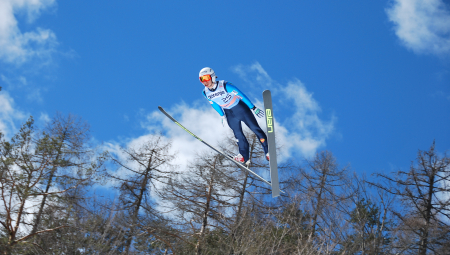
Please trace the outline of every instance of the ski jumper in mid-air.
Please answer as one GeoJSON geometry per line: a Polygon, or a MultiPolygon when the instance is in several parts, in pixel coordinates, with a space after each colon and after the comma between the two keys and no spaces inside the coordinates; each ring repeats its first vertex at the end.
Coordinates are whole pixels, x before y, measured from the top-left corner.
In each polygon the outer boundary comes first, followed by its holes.
{"type": "Polygon", "coordinates": [[[203,90],[203,94],[215,110],[219,113],[222,118],[222,125],[225,119],[229,126],[233,131],[235,137],[239,148],[239,154],[234,157],[236,161],[250,165],[249,154],[249,144],[242,130],[242,126],[241,121],[245,123],[256,135],[260,141],[265,153],[267,161],[269,158],[267,137],[263,130],[260,127],[252,111],[260,118],[264,117],[264,112],[253,104],[246,95],[241,92],[237,87],[230,83],[223,80],[217,81],[215,73],[211,68],[206,67],[200,70],[199,77],[200,81],[205,87],[203,90]]]}

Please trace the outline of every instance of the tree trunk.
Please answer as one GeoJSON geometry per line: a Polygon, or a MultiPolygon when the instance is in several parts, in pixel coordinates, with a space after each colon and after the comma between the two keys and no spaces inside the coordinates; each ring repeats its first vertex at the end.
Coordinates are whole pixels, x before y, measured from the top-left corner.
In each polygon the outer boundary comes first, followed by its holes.
{"type": "Polygon", "coordinates": [[[427,201],[426,209],[425,214],[425,226],[424,226],[421,238],[419,252],[420,255],[426,255],[426,254],[428,247],[428,243],[429,227],[431,219],[432,211],[432,202],[434,190],[435,178],[436,173],[435,172],[433,168],[430,174],[429,179],[430,177],[429,183],[427,201]]]}
{"type": "MultiPolygon", "coordinates": [[[[208,215],[210,207],[212,191],[213,191],[214,174],[212,172],[210,181],[209,183],[206,197],[206,201],[202,222],[202,226],[200,231],[198,240],[196,246],[196,254],[199,255],[201,254],[201,244],[202,244],[208,221],[208,215]]],[[[217,158],[214,160],[217,161],[217,158]]],[[[214,166],[216,165],[215,163],[214,166]]]]}
{"type": "Polygon", "coordinates": [[[320,186],[320,190],[317,198],[317,202],[315,208],[313,217],[313,221],[311,225],[311,231],[310,238],[312,238],[315,236],[317,221],[319,215],[321,210],[322,204],[322,195],[324,187],[326,180],[326,172],[322,175],[320,186]]]}
{"type": "Polygon", "coordinates": [[[150,157],[144,178],[141,183],[141,186],[139,192],[138,198],[135,209],[133,212],[132,219],[132,223],[130,227],[130,236],[128,239],[126,243],[126,247],[125,254],[129,254],[129,252],[134,235],[134,231],[136,230],[137,219],[144,195],[145,190],[148,183],[148,177],[150,173],[151,169],[151,159],[150,157]]]}
{"type": "MultiPolygon", "coordinates": [[[[44,207],[46,202],[47,194],[52,184],[52,180],[57,169],[55,166],[54,166],[51,171],[48,181],[45,191],[45,196],[44,194],[37,214],[33,226],[32,230],[30,234],[33,234],[37,232],[37,229],[40,222],[41,216],[43,212],[44,207]]],[[[57,159],[59,156],[58,154],[58,156],[57,159]]]]}

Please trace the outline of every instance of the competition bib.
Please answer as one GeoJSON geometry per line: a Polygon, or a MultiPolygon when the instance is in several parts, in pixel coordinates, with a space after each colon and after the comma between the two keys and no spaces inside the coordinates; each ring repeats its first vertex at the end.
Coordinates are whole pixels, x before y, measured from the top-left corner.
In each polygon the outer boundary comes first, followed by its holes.
{"type": "Polygon", "coordinates": [[[212,101],[216,103],[225,109],[229,109],[233,107],[238,104],[240,100],[240,96],[237,96],[237,92],[234,91],[230,93],[225,90],[225,84],[226,82],[222,80],[223,81],[219,81],[217,87],[215,91],[210,91],[209,89],[205,87],[204,91],[207,98],[212,101]]]}

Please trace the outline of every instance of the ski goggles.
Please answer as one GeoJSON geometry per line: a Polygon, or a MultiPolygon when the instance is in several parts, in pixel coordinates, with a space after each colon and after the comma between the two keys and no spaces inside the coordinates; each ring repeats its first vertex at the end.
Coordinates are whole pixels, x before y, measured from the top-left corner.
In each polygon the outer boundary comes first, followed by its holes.
{"type": "Polygon", "coordinates": [[[212,79],[211,76],[212,75],[207,74],[209,75],[204,75],[199,77],[199,78],[201,82],[208,81],[212,79]]]}

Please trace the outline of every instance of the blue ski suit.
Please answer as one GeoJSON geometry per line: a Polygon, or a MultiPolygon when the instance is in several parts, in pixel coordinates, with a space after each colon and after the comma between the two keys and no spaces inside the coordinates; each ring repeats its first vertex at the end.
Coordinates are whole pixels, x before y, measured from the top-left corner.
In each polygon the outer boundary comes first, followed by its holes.
{"type": "Polygon", "coordinates": [[[212,91],[205,87],[203,91],[203,94],[213,107],[221,116],[225,115],[229,126],[233,131],[235,137],[239,148],[239,153],[244,157],[245,163],[249,158],[249,144],[242,130],[241,120],[257,135],[266,155],[268,152],[267,136],[258,124],[255,117],[250,109],[254,108],[253,104],[246,95],[241,92],[236,86],[228,82],[222,80],[217,82],[216,88],[212,91]]]}

